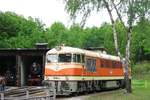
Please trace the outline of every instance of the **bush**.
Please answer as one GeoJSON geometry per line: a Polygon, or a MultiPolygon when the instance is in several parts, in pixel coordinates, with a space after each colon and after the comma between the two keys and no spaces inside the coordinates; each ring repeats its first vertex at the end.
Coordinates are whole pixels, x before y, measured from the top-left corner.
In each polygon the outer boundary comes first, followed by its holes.
{"type": "MultiPolygon", "coordinates": [[[[134,64],[136,65],[132,67],[132,76],[135,78],[146,78],[146,76],[150,76],[150,61],[144,61],[136,64],[134,64]]],[[[150,80],[150,77],[149,78],[150,80]]]]}

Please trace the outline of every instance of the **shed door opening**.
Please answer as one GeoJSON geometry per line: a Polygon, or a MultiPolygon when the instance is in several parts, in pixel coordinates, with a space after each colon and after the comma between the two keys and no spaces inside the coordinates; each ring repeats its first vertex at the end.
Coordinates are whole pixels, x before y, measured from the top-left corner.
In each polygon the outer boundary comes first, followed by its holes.
{"type": "Polygon", "coordinates": [[[22,80],[22,85],[27,86],[40,86],[42,85],[43,73],[43,57],[41,56],[23,56],[22,63],[23,61],[23,66],[21,72],[22,77],[21,82],[22,80]]]}
{"type": "Polygon", "coordinates": [[[0,56],[0,75],[5,76],[6,81],[6,85],[9,86],[16,86],[16,57],[14,56],[0,56]]]}

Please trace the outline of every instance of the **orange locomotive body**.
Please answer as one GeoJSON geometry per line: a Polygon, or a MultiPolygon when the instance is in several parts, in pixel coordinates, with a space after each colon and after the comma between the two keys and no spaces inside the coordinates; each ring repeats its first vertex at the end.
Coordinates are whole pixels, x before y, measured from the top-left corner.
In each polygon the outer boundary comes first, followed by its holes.
{"type": "Polygon", "coordinates": [[[54,48],[47,52],[46,59],[45,69],[44,82],[46,85],[52,88],[56,87],[56,91],[58,95],[61,94],[61,95],[66,94],[70,94],[74,93],[83,92],[97,91],[110,87],[124,87],[124,70],[123,68],[119,57],[106,54],[101,52],[97,52],[85,50],[77,48],[76,48],[64,46],[60,47],[54,48]]]}

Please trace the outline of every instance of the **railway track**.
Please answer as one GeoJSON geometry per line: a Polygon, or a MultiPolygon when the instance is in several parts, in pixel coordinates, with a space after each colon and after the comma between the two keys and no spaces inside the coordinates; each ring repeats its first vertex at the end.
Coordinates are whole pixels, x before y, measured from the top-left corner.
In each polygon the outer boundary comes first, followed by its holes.
{"type": "MultiPolygon", "coordinates": [[[[47,91],[45,91],[45,88],[41,87],[25,87],[27,88],[22,88],[12,89],[8,91],[7,90],[4,94],[4,97],[8,99],[3,99],[6,100],[13,100],[11,99],[12,97],[13,99],[14,100],[17,100],[15,99],[14,98],[26,98],[28,94],[30,98],[43,96],[47,96],[47,91]]],[[[100,92],[83,93],[78,94],[80,95],[72,96],[74,95],[68,96],[57,96],[57,99],[55,100],[86,100],[84,99],[90,96],[93,96],[97,94],[103,95],[105,94],[109,94],[116,91],[120,91],[122,89],[114,88],[112,89],[110,89],[104,90],[100,92]]],[[[29,100],[27,99],[18,99],[21,100],[29,100]]],[[[32,98],[31,100],[33,100],[32,98]]],[[[36,100],[35,98],[34,100],[36,100]]],[[[40,100],[39,98],[38,100],[40,100]]],[[[44,100],[43,98],[42,100],[44,100]]]]}
{"type": "MultiPolygon", "coordinates": [[[[13,100],[15,100],[17,99],[18,100],[18,98],[21,98],[19,100],[21,99],[22,98],[35,98],[46,97],[44,98],[49,97],[54,97],[54,93],[53,95],[51,92],[49,92],[47,88],[41,87],[23,87],[25,88],[21,88],[11,89],[9,90],[4,92],[3,94],[5,99],[3,100],[12,100],[11,98],[13,98],[13,100]]],[[[27,99],[22,99],[24,100],[29,100],[27,99]]]]}
{"type": "Polygon", "coordinates": [[[107,95],[116,94],[114,93],[118,94],[116,93],[121,92],[123,93],[124,90],[123,89],[115,88],[109,88],[111,89],[107,89],[97,92],[84,93],[80,93],[80,94],[73,96],[75,95],[67,96],[59,96],[55,99],[58,100],[88,100],[89,97],[94,97],[107,95]]]}

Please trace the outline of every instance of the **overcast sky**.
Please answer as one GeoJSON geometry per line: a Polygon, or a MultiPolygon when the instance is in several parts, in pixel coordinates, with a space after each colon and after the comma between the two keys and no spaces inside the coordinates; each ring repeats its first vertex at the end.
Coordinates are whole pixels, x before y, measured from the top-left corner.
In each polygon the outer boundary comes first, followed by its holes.
{"type": "MultiPolygon", "coordinates": [[[[65,6],[62,1],[64,0],[0,0],[0,11],[4,12],[7,11],[12,11],[18,14],[20,14],[26,17],[30,16],[34,18],[38,18],[43,21],[42,22],[46,24],[47,27],[51,26],[52,23],[59,21],[66,25],[67,27],[71,25],[70,17],[69,16],[64,9],[65,6]]],[[[97,12],[92,13],[91,17],[87,20],[86,26],[90,27],[95,26],[99,26],[104,22],[109,22],[109,18],[105,10],[100,13],[95,13],[97,12]]],[[[80,17],[77,22],[79,22],[80,17]]]]}

